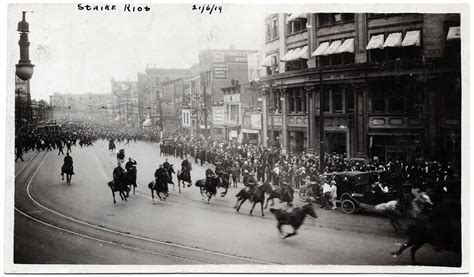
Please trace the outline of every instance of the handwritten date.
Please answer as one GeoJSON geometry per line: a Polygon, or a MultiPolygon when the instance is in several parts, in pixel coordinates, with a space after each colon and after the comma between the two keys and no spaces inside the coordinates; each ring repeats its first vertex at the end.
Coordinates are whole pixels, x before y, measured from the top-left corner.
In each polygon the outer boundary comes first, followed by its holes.
{"type": "Polygon", "coordinates": [[[204,5],[194,5],[192,6],[192,10],[198,10],[202,14],[205,12],[209,12],[210,16],[211,15],[213,11],[219,11],[219,13],[222,13],[222,6],[214,4],[206,4],[208,5],[202,4],[204,5]]]}

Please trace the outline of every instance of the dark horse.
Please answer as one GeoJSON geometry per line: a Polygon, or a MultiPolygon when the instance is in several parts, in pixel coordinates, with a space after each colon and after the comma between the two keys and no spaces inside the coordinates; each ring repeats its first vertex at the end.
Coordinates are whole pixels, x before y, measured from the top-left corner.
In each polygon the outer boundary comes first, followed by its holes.
{"type": "Polygon", "coordinates": [[[125,155],[125,151],[124,149],[120,149],[118,153],[117,154],[117,161],[123,163],[124,161],[125,155]]]}
{"type": "Polygon", "coordinates": [[[380,210],[393,208],[391,212],[393,216],[398,216],[396,220],[399,227],[408,238],[407,242],[401,245],[399,249],[391,253],[395,257],[401,255],[405,249],[411,248],[411,259],[413,264],[417,264],[416,257],[416,251],[426,243],[433,245],[436,251],[446,250],[455,252],[458,256],[459,260],[457,261],[460,266],[461,262],[461,210],[460,203],[439,203],[439,205],[434,205],[431,201],[430,197],[424,192],[419,193],[415,192],[411,200],[404,204],[394,205],[387,205],[391,202],[376,206],[380,210]]]}
{"type": "Polygon", "coordinates": [[[270,212],[274,214],[278,222],[277,227],[281,236],[284,239],[296,235],[298,229],[304,221],[307,214],[314,218],[317,218],[317,215],[311,203],[310,203],[301,207],[297,207],[292,209],[288,211],[284,209],[278,209],[270,208],[270,212]],[[283,225],[291,225],[294,229],[293,233],[283,233],[282,228],[283,225]]]}
{"type": "Polygon", "coordinates": [[[261,208],[262,217],[264,217],[264,212],[263,203],[265,200],[265,193],[269,194],[272,192],[272,188],[269,182],[265,182],[265,183],[261,185],[251,189],[247,188],[242,188],[236,196],[237,197],[237,201],[234,207],[238,213],[240,209],[240,208],[245,201],[248,200],[252,202],[253,202],[252,209],[251,207],[250,214],[252,214],[256,204],[260,202],[261,208]],[[239,203],[240,200],[240,205],[239,203]]]}
{"type": "Polygon", "coordinates": [[[187,168],[183,169],[185,170],[179,171],[179,169],[177,173],[178,185],[179,193],[181,193],[180,184],[182,181],[183,183],[183,188],[185,187],[185,183],[187,183],[187,185],[189,188],[192,184],[191,176],[190,174],[190,170],[187,168]]]}
{"type": "Polygon", "coordinates": [[[208,197],[207,202],[208,204],[212,197],[216,195],[218,186],[219,187],[221,187],[225,188],[225,191],[221,193],[221,197],[223,197],[226,195],[228,188],[228,183],[223,183],[221,178],[216,176],[217,177],[211,177],[207,183],[206,184],[206,179],[201,179],[197,181],[196,181],[195,185],[200,188],[200,192],[203,198],[204,196],[208,197]]]}
{"type": "Polygon", "coordinates": [[[114,204],[116,203],[115,196],[115,192],[119,192],[120,198],[121,196],[122,201],[127,201],[128,194],[129,190],[128,186],[122,182],[118,182],[117,185],[114,181],[110,181],[109,180],[108,185],[111,189],[113,197],[114,204]]]}
{"type": "Polygon", "coordinates": [[[156,191],[156,193],[160,200],[165,201],[168,196],[169,196],[168,189],[168,184],[172,182],[171,178],[172,177],[167,174],[166,173],[167,178],[163,180],[159,178],[156,179],[148,184],[149,189],[151,190],[152,200],[154,203],[154,191],[156,191]],[[160,194],[160,193],[164,194],[164,195],[163,199],[160,194]]]}
{"type": "Polygon", "coordinates": [[[73,166],[71,164],[67,164],[65,163],[62,167],[62,173],[65,174],[66,174],[66,180],[67,184],[69,184],[71,183],[72,175],[74,174],[73,171],[73,166]]]}
{"type": "Polygon", "coordinates": [[[112,153],[114,152],[116,147],[114,142],[115,141],[111,140],[109,142],[109,149],[111,152],[112,153]]]}
{"type": "MultiPolygon", "coordinates": [[[[131,171],[127,171],[125,174],[125,179],[126,183],[129,188],[128,192],[130,192],[129,191],[133,189],[133,194],[135,194],[135,189],[137,186],[137,181],[136,183],[137,178],[136,173],[131,171]]],[[[128,195],[129,194],[127,192],[127,197],[128,195]]]]}
{"type": "Polygon", "coordinates": [[[284,202],[288,204],[286,205],[291,205],[293,201],[294,197],[294,191],[292,187],[288,185],[281,185],[276,188],[276,189],[272,191],[267,199],[265,207],[265,210],[268,206],[269,201],[271,200],[272,202],[271,206],[275,205],[274,204],[274,198],[276,198],[280,199],[280,202],[284,202]]]}

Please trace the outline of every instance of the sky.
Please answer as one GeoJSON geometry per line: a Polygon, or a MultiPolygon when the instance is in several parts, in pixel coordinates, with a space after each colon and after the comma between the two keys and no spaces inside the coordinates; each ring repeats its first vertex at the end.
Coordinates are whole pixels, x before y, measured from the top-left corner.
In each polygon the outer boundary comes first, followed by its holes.
{"type": "MultiPolygon", "coordinates": [[[[215,11],[211,14],[192,9],[192,4],[149,4],[150,12],[123,12],[124,4],[118,3],[115,11],[91,11],[79,10],[77,4],[11,4],[8,8],[7,36],[8,68],[13,68],[19,58],[17,23],[21,20],[22,10],[28,11],[26,18],[30,25],[30,58],[34,66],[34,74],[31,80],[31,95],[33,99],[43,99],[49,101],[49,95],[56,93],[110,93],[110,82],[112,78],[116,80],[136,80],[138,72],[144,72],[146,66],[164,68],[188,68],[194,63],[198,63],[198,54],[201,49],[214,48],[227,48],[231,45],[235,45],[236,49],[244,49],[257,50],[262,48],[264,39],[264,19],[266,12],[263,8],[227,4],[222,6],[222,14],[215,11]]],[[[8,81],[14,80],[13,76],[8,81]]]]}

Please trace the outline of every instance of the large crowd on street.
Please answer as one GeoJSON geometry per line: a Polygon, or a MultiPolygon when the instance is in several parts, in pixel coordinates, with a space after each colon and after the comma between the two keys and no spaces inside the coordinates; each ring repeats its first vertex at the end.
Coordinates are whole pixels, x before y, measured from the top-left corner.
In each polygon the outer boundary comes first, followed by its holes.
{"type": "Polygon", "coordinates": [[[139,140],[152,143],[160,143],[161,154],[183,158],[190,157],[196,163],[213,165],[229,174],[234,184],[245,174],[254,174],[259,182],[270,180],[277,185],[283,181],[298,189],[309,181],[319,181],[321,176],[326,176],[330,173],[346,171],[383,171],[393,173],[398,176],[401,183],[409,183],[416,186],[420,186],[435,182],[445,181],[449,179],[459,178],[451,164],[428,160],[421,158],[410,161],[391,161],[385,164],[377,161],[369,161],[348,158],[346,154],[326,153],[324,169],[320,171],[319,156],[308,152],[290,153],[274,147],[263,148],[253,144],[242,144],[232,141],[224,141],[201,135],[191,137],[176,131],[161,132],[159,128],[121,127],[90,122],[70,122],[61,124],[56,128],[41,128],[21,127],[16,129],[15,140],[16,160],[21,159],[24,152],[35,150],[40,151],[52,151],[57,149],[59,154],[70,151],[72,146],[88,146],[100,139],[128,143],[139,140]]]}

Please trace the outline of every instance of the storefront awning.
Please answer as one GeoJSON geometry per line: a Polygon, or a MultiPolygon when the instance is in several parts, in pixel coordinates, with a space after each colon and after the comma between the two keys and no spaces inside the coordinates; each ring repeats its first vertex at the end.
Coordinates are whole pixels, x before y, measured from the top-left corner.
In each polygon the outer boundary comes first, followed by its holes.
{"type": "Polygon", "coordinates": [[[387,38],[384,44],[383,43],[383,48],[388,47],[401,47],[402,43],[402,33],[400,32],[396,32],[398,33],[391,33],[387,38]]]}
{"type": "Polygon", "coordinates": [[[142,126],[144,127],[148,127],[152,126],[152,121],[151,119],[147,119],[143,122],[142,126]]]}
{"type": "Polygon", "coordinates": [[[337,51],[337,53],[354,53],[354,39],[352,38],[348,39],[345,39],[341,46],[337,51]]]}
{"type": "Polygon", "coordinates": [[[302,18],[300,19],[304,18],[307,18],[307,13],[293,13],[287,18],[287,22],[293,21],[302,18]]]}
{"type": "Polygon", "coordinates": [[[329,46],[329,42],[325,42],[321,43],[317,49],[312,53],[312,56],[319,56],[323,55],[323,54],[329,46]]]}
{"type": "Polygon", "coordinates": [[[407,32],[403,41],[402,44],[403,47],[412,46],[420,46],[420,32],[419,30],[415,30],[413,31],[409,31],[407,32]]]}
{"type": "Polygon", "coordinates": [[[263,67],[271,67],[271,65],[272,55],[268,56],[264,59],[264,60],[261,65],[263,67]]]}
{"type": "Polygon", "coordinates": [[[366,48],[366,50],[377,49],[383,49],[384,39],[384,35],[382,34],[378,35],[376,35],[371,37],[371,39],[367,45],[366,48]]]}
{"type": "Polygon", "coordinates": [[[331,44],[326,50],[323,55],[327,55],[336,54],[337,50],[340,48],[342,43],[341,40],[335,40],[337,41],[333,41],[331,44]]]}
{"type": "Polygon", "coordinates": [[[296,60],[296,56],[298,55],[301,50],[301,48],[296,48],[292,51],[294,52],[289,56],[287,57],[287,61],[291,61],[296,60]]]}
{"type": "Polygon", "coordinates": [[[289,50],[280,60],[285,62],[289,60],[289,56],[290,58],[294,53],[294,49],[290,50],[289,50]]]}
{"type": "Polygon", "coordinates": [[[292,58],[292,60],[305,59],[305,60],[309,59],[309,57],[308,46],[303,46],[305,47],[302,47],[299,52],[295,54],[292,58]]]}
{"type": "Polygon", "coordinates": [[[455,26],[457,27],[451,27],[449,28],[446,40],[452,40],[461,39],[460,26],[455,26]]]}

